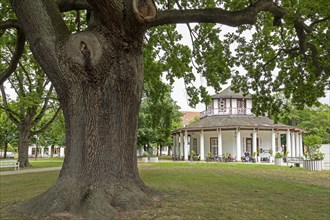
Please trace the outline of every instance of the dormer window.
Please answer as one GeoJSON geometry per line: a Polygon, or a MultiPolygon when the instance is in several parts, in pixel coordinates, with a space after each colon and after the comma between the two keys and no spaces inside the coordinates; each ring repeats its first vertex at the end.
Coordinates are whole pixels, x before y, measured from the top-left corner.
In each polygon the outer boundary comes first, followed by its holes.
{"type": "Polygon", "coordinates": [[[219,112],[226,112],[226,99],[222,99],[222,97],[219,101],[219,112]]]}
{"type": "Polygon", "coordinates": [[[242,99],[238,99],[237,102],[237,114],[246,114],[246,103],[244,99],[244,98],[242,99]]]}

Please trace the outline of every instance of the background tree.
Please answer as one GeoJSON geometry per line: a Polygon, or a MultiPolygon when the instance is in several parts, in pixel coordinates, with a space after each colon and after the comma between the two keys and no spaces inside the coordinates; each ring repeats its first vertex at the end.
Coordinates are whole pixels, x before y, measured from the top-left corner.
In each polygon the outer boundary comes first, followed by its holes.
{"type": "Polygon", "coordinates": [[[45,75],[38,66],[32,64],[34,63],[31,56],[24,56],[19,63],[19,68],[14,72],[14,76],[10,77],[9,80],[11,86],[17,94],[17,101],[12,101],[11,107],[10,107],[4,86],[1,86],[2,100],[1,106],[5,111],[8,117],[16,126],[19,134],[19,138],[18,161],[21,167],[26,167],[30,166],[28,154],[28,147],[30,143],[30,138],[35,135],[37,135],[44,131],[55,119],[59,111],[59,107],[53,114],[53,118],[49,120],[45,126],[37,130],[36,127],[43,117],[48,109],[54,107],[54,100],[50,100],[54,98],[53,87],[45,75]]]}
{"type": "Polygon", "coordinates": [[[320,151],[321,144],[322,142],[322,138],[316,135],[312,135],[314,134],[304,137],[305,149],[304,155],[309,159],[316,160],[323,160],[325,155],[325,154],[320,151]]]}
{"type": "MultiPolygon", "coordinates": [[[[329,80],[329,50],[328,39],[329,5],[324,1],[254,1],[248,0],[202,1],[126,0],[120,1],[108,0],[88,1],[36,0],[10,0],[18,20],[15,24],[5,21],[0,25],[1,29],[13,28],[24,31],[36,59],[54,85],[64,114],[66,130],[66,157],[58,180],[50,190],[21,206],[21,210],[34,215],[40,216],[63,212],[95,219],[108,219],[114,217],[117,209],[124,210],[138,208],[147,200],[147,189],[139,177],[135,152],[138,114],[143,85],[143,75],[144,69],[142,48],[148,37],[148,30],[160,26],[179,23],[197,23],[194,27],[190,27],[194,48],[191,52],[187,47],[182,47],[177,51],[167,50],[179,37],[176,32],[165,32],[164,41],[159,41],[159,59],[172,60],[181,60],[186,64],[191,61],[188,65],[178,65],[183,71],[177,71],[177,66],[168,67],[165,78],[172,82],[178,77],[184,79],[193,104],[201,99],[210,100],[205,88],[191,86],[195,77],[190,70],[194,64],[198,72],[207,79],[207,84],[220,91],[221,84],[231,78],[235,88],[247,93],[250,89],[255,91],[253,98],[258,101],[253,110],[258,114],[268,111],[269,116],[275,114],[283,104],[282,100],[276,100],[272,93],[282,90],[287,98],[292,97],[295,104],[301,107],[305,104],[312,105],[324,92],[329,80]],[[61,12],[87,9],[88,28],[79,32],[70,30],[63,19],[61,12]],[[236,27],[236,32],[221,35],[221,25],[210,24],[215,23],[236,27]],[[247,71],[245,75],[239,73],[239,66],[247,71]],[[310,93],[303,96],[306,87],[310,93]],[[236,48],[232,53],[231,47],[236,48]],[[277,69],[279,74],[275,75],[277,69]]],[[[0,80],[6,74],[0,72],[0,80]]],[[[9,66],[4,72],[11,72],[9,66]]]]}
{"type": "MultiPolygon", "coordinates": [[[[137,135],[138,147],[156,145],[157,151],[158,155],[158,150],[162,151],[162,147],[167,146],[171,149],[172,141],[171,132],[181,126],[181,114],[179,111],[179,106],[174,102],[170,96],[170,88],[163,83],[163,93],[155,97],[151,95],[152,89],[145,84],[145,92],[148,96],[142,98],[141,108],[139,114],[139,121],[137,135]]],[[[156,87],[159,88],[159,85],[156,87]]]]}
{"type": "Polygon", "coordinates": [[[330,106],[324,104],[319,106],[308,107],[301,110],[293,107],[284,109],[281,113],[279,120],[283,123],[296,126],[301,128],[309,132],[309,134],[319,136],[323,141],[323,143],[330,143],[330,106]]]}
{"type": "Polygon", "coordinates": [[[201,119],[200,116],[195,116],[190,122],[189,120],[189,124],[192,124],[200,120],[201,119]]]}
{"type": "Polygon", "coordinates": [[[3,154],[0,155],[5,158],[7,157],[7,152],[14,149],[11,148],[13,147],[17,147],[18,145],[18,136],[17,132],[16,127],[7,116],[4,110],[0,108],[0,151],[3,151],[3,154]]]}
{"type": "MultiPolygon", "coordinates": [[[[157,30],[152,30],[148,35],[147,43],[144,48],[145,60],[144,58],[145,73],[143,94],[141,106],[139,114],[138,134],[138,146],[151,146],[151,144],[155,144],[159,149],[162,146],[169,146],[172,144],[171,137],[171,131],[172,131],[180,126],[180,119],[181,115],[179,111],[179,106],[172,100],[170,92],[171,92],[171,87],[167,85],[163,82],[161,77],[163,73],[168,71],[171,67],[176,66],[176,70],[174,72],[184,71],[180,65],[185,65],[185,62],[180,62],[177,58],[165,60],[157,55],[161,51],[157,50],[153,50],[153,48],[157,48],[158,40],[156,37],[160,34],[157,30]]],[[[162,28],[162,31],[170,33],[171,36],[175,30],[175,26],[169,26],[162,28]]],[[[173,44],[177,51],[182,47],[179,45],[173,44]]]]}

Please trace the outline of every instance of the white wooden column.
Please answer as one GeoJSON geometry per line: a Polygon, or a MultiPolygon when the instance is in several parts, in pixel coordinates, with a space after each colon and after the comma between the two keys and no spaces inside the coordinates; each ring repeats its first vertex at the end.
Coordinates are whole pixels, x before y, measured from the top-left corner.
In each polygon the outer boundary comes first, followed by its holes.
{"type": "Polygon", "coordinates": [[[181,161],[181,156],[182,158],[184,152],[183,149],[183,143],[184,143],[183,139],[183,135],[180,131],[180,159],[181,161]]]}
{"type": "Polygon", "coordinates": [[[179,142],[179,137],[178,139],[179,135],[177,134],[175,134],[174,142],[175,148],[173,151],[174,156],[177,157],[178,156],[179,142]]]}
{"type": "Polygon", "coordinates": [[[292,154],[290,153],[292,153],[291,144],[290,131],[291,130],[287,129],[286,140],[286,149],[288,153],[288,155],[290,158],[292,154]]]}
{"type": "Polygon", "coordinates": [[[172,136],[172,155],[176,156],[175,155],[175,142],[176,134],[175,134],[173,135],[172,136]]]}
{"type": "Polygon", "coordinates": [[[28,147],[28,155],[32,155],[32,147],[28,147]]]}
{"type": "Polygon", "coordinates": [[[44,147],[41,147],[41,154],[40,152],[42,158],[43,156],[44,158],[44,147]]]}
{"type": "Polygon", "coordinates": [[[253,151],[251,155],[252,157],[253,153],[254,151],[256,155],[257,156],[256,152],[257,154],[257,133],[255,129],[253,131],[253,151]]]}
{"type": "Polygon", "coordinates": [[[221,127],[218,131],[218,156],[222,156],[223,152],[222,154],[222,138],[221,127]]]}
{"type": "Polygon", "coordinates": [[[236,136],[236,148],[237,146],[236,151],[237,154],[236,155],[236,160],[240,161],[241,159],[241,134],[239,129],[237,129],[236,136]]]}
{"type": "Polygon", "coordinates": [[[272,154],[269,156],[274,157],[276,148],[276,133],[273,129],[272,132],[272,154]]]}
{"type": "Polygon", "coordinates": [[[64,150],[65,148],[64,147],[60,147],[60,157],[64,157],[65,155],[64,154],[64,150]]]}
{"type": "Polygon", "coordinates": [[[296,149],[295,144],[296,146],[295,141],[295,134],[293,131],[291,134],[291,144],[292,142],[291,146],[292,150],[292,155],[291,153],[292,157],[296,157],[296,149]]]}
{"type": "Polygon", "coordinates": [[[303,141],[303,134],[304,133],[300,132],[299,139],[300,153],[301,153],[300,156],[303,157],[304,156],[303,141]]]}
{"type": "Polygon", "coordinates": [[[204,134],[203,129],[200,134],[200,160],[205,160],[204,147],[204,134]]]}
{"type": "Polygon", "coordinates": [[[297,131],[295,134],[295,140],[296,146],[295,144],[296,150],[296,157],[300,157],[300,148],[299,144],[300,146],[299,141],[299,134],[297,131]]]}
{"type": "Polygon", "coordinates": [[[281,152],[283,151],[281,143],[281,135],[279,131],[277,133],[277,138],[278,144],[277,142],[278,147],[278,151],[281,152]]]}
{"type": "Polygon", "coordinates": [[[185,130],[184,139],[184,160],[188,160],[188,137],[187,130],[185,130]]]}
{"type": "Polygon", "coordinates": [[[180,134],[177,134],[176,137],[176,155],[177,157],[180,150],[180,134]]]}

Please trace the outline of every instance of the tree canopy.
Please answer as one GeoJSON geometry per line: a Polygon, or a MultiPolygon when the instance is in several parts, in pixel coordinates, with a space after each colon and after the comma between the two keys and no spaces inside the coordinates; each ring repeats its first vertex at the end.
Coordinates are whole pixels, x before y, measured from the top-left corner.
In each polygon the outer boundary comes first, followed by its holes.
{"type": "MultiPolygon", "coordinates": [[[[196,79],[193,69],[202,76],[206,78],[207,86],[213,86],[216,91],[220,91],[222,85],[230,80],[235,89],[240,89],[246,93],[252,92],[255,103],[253,111],[258,114],[263,114],[267,111],[269,115],[275,115],[284,104],[281,99],[276,98],[275,94],[280,91],[284,93],[286,98],[292,99],[292,103],[299,108],[310,106],[317,102],[317,98],[323,96],[325,88],[329,85],[329,5],[326,0],[318,1],[303,0],[299,1],[274,1],[228,0],[220,1],[154,0],[157,10],[156,18],[151,17],[143,21],[147,30],[145,41],[145,59],[158,60],[157,66],[163,70],[156,73],[148,73],[149,66],[146,66],[146,80],[156,75],[161,74],[172,83],[178,78],[183,78],[192,107],[200,101],[208,103],[210,99],[204,85],[197,87],[193,84],[196,79]],[[190,34],[192,48],[179,42],[182,37],[175,27],[177,23],[187,24],[190,34]],[[234,32],[223,32],[223,25],[237,27],[234,32]],[[309,92],[305,94],[307,88],[309,92]]],[[[0,27],[3,31],[11,28],[16,29],[17,35],[16,49],[7,68],[1,72],[1,82],[12,73],[19,57],[22,53],[22,46],[25,38],[21,26],[16,20],[7,2],[2,2],[2,21],[0,27]]],[[[90,3],[84,0],[76,1],[66,1],[56,0],[57,5],[62,12],[78,10],[66,18],[67,24],[76,30],[80,30],[81,18],[85,18],[84,10],[90,13],[90,9],[103,7],[104,2],[90,3]]],[[[128,1],[124,4],[135,3],[142,5],[141,1],[128,1]]],[[[104,13],[110,12],[104,6],[104,13]]]]}

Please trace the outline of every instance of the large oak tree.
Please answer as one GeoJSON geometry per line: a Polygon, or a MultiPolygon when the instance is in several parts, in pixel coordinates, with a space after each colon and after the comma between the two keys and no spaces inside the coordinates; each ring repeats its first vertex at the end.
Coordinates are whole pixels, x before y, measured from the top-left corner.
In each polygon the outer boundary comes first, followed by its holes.
{"type": "MultiPolygon", "coordinates": [[[[32,0],[10,0],[18,20],[7,20],[0,24],[1,29],[12,27],[18,29],[17,49],[7,69],[0,73],[0,83],[16,68],[22,42],[26,36],[34,56],[54,85],[64,114],[66,130],[66,156],[59,178],[53,187],[33,200],[21,205],[20,209],[29,214],[40,216],[66,212],[73,216],[78,215],[93,219],[109,219],[116,215],[117,210],[126,210],[139,208],[147,199],[147,189],[138,175],[135,151],[138,114],[143,83],[144,62],[142,49],[145,42],[154,43],[160,61],[174,61],[174,65],[166,69],[170,83],[178,77],[184,78],[192,103],[198,102],[198,92],[206,102],[208,97],[204,87],[195,88],[190,85],[194,78],[189,62],[196,66],[197,71],[207,79],[207,83],[218,91],[221,85],[231,77],[235,88],[240,87],[245,93],[250,89],[255,91],[254,98],[259,101],[253,110],[259,114],[267,111],[272,115],[282,104],[281,100],[276,98],[272,93],[283,90],[286,98],[293,97],[296,105],[302,107],[304,103],[313,104],[317,97],[324,95],[324,89],[329,82],[329,4],[325,1],[311,1],[231,0],[218,1],[156,0],[158,11],[153,0],[32,0]],[[63,20],[61,12],[88,9],[89,24],[87,30],[71,33],[63,20]],[[195,26],[188,25],[194,47],[192,52],[175,44],[179,38],[167,24],[198,22],[195,26]],[[220,34],[222,25],[237,27],[237,31],[224,36],[220,34]],[[244,75],[234,69],[239,66],[247,71],[244,75]],[[164,37],[162,38],[158,30],[164,30],[164,37]],[[243,37],[246,33],[250,33],[250,38],[243,37]],[[153,39],[163,39],[159,44],[153,39]],[[166,48],[162,53],[159,46],[166,48]],[[302,94],[307,88],[309,93],[302,94]],[[154,27],[161,27],[155,31],[154,27]]],[[[146,56],[154,53],[149,51],[146,56]]]]}

